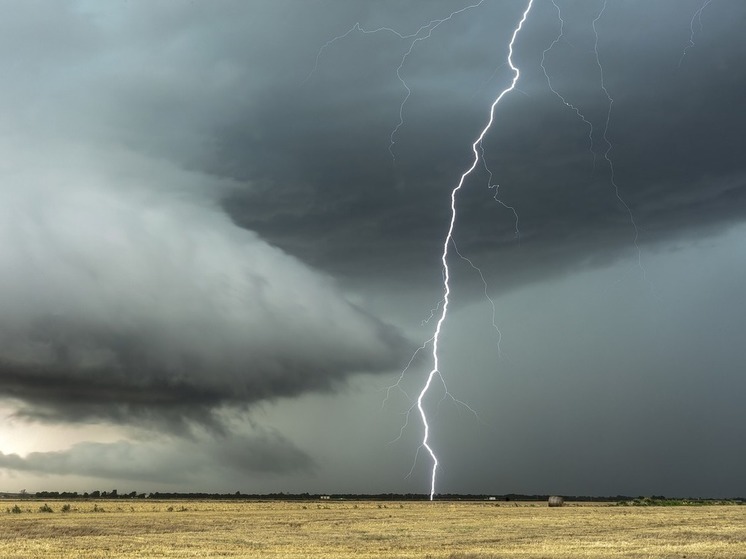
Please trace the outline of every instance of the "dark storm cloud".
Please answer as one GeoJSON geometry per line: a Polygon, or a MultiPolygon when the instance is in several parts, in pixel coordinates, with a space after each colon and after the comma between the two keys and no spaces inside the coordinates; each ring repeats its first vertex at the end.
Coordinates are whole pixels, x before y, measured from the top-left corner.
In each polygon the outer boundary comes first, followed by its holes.
{"type": "MultiPolygon", "coordinates": [[[[402,71],[413,92],[404,110],[405,124],[397,136],[395,166],[386,150],[404,91],[392,72],[408,44],[385,35],[352,34],[323,50],[317,73],[300,85],[285,80],[261,93],[256,109],[237,115],[237,121],[222,130],[213,168],[228,170],[231,177],[254,181],[252,189],[234,192],[223,204],[235,220],[306,260],[348,277],[400,274],[406,280],[426,268],[432,275],[447,214],[448,193],[470,162],[469,144],[482,124],[491,96],[508,82],[508,71],[498,66],[505,61],[505,43],[522,5],[485,4],[474,17],[462,16],[417,45],[402,71]]],[[[679,66],[696,3],[623,3],[611,3],[597,24],[605,84],[615,101],[608,133],[620,194],[633,213],[643,245],[722,228],[744,218],[746,190],[740,139],[746,127],[741,94],[746,77],[742,63],[746,48],[740,29],[746,10],[736,2],[710,6],[703,16],[703,28],[679,66]]],[[[610,261],[631,248],[635,230],[610,181],[603,130],[608,107],[593,52],[592,24],[601,4],[563,5],[566,37],[547,56],[547,68],[555,88],[580,108],[594,126],[595,165],[588,148],[588,129],[549,89],[539,64],[543,52],[557,35],[560,26],[551,2],[538,2],[516,46],[515,60],[523,72],[518,87],[498,108],[494,130],[485,141],[486,156],[503,201],[518,210],[521,246],[516,247],[513,214],[492,201],[485,173],[477,174],[460,195],[460,225],[455,232],[461,249],[486,264],[496,257],[504,269],[521,270],[514,276],[500,274],[503,284],[544,278],[585,261],[610,261]]]]}
{"type": "MultiPolygon", "coordinates": [[[[505,66],[506,42],[524,4],[486,3],[453,18],[416,46],[401,71],[412,90],[395,147],[396,165],[386,149],[405,91],[394,73],[410,43],[387,32],[367,35],[355,32],[323,49],[316,66],[316,53],[331,38],[345,34],[358,21],[366,30],[388,25],[405,33],[469,4],[464,2],[428,2],[427,7],[394,3],[225,2],[220,5],[133,2],[113,9],[64,10],[57,16],[67,23],[41,39],[47,47],[24,48],[24,71],[9,74],[10,91],[35,100],[34,120],[24,111],[12,117],[35,128],[52,120],[55,132],[75,126],[75,135],[115,142],[233,182],[229,192],[215,192],[233,220],[303,260],[341,277],[434,281],[450,189],[470,162],[469,144],[483,123],[489,102],[511,76],[505,66]]],[[[740,162],[739,138],[746,125],[740,106],[745,43],[739,31],[745,8],[736,3],[708,6],[694,44],[681,59],[698,2],[611,2],[597,25],[606,85],[615,100],[609,132],[619,191],[634,213],[642,244],[719,229],[743,217],[744,174],[740,162]]],[[[460,196],[461,223],[456,232],[460,248],[487,266],[496,256],[504,268],[521,271],[501,278],[502,286],[547,277],[583,261],[608,261],[631,249],[634,232],[609,180],[602,132],[607,109],[593,52],[592,22],[602,3],[559,3],[565,19],[565,37],[547,55],[547,68],[555,88],[594,122],[595,168],[589,152],[586,126],[550,92],[538,63],[560,29],[556,11],[550,2],[537,2],[516,44],[515,59],[523,74],[517,88],[499,107],[494,130],[485,141],[486,155],[503,200],[518,210],[522,244],[516,247],[513,214],[492,200],[485,173],[477,174],[460,196]]],[[[40,15],[25,16],[25,27],[49,25],[40,15]]]]}
{"type": "Polygon", "coordinates": [[[178,439],[169,441],[139,442],[120,441],[113,443],[79,443],[64,451],[44,452],[33,452],[24,457],[0,452],[0,468],[46,475],[74,475],[105,479],[150,482],[162,484],[193,484],[217,472],[221,475],[237,476],[281,474],[313,468],[313,463],[309,456],[278,435],[269,433],[261,436],[243,436],[234,434],[217,438],[178,439]]]}
{"type": "MultiPolygon", "coordinates": [[[[315,64],[320,47],[359,23],[366,30],[388,25],[407,34],[468,4],[463,1],[256,1],[188,2],[133,0],[126,2],[6,2],[0,21],[0,357],[0,397],[11,400],[17,415],[42,421],[138,423],[187,435],[160,448],[147,443],[83,444],[57,454],[0,455],[0,468],[162,480],[181,459],[198,471],[212,471],[190,441],[199,422],[223,442],[195,441],[234,469],[300,471],[311,464],[305,454],[280,437],[240,438],[220,414],[310,392],[336,391],[351,375],[400,369],[406,343],[396,329],[377,318],[366,294],[379,289],[409,312],[417,295],[436,300],[440,289],[439,255],[448,217],[449,192],[471,161],[470,143],[482,127],[492,98],[508,83],[507,40],[526,3],[490,1],[457,16],[416,45],[401,71],[412,90],[391,158],[387,147],[405,91],[395,72],[410,43],[389,33],[353,33],[327,46],[315,64]]],[[[690,20],[702,1],[611,2],[597,24],[605,84],[614,100],[608,135],[619,192],[634,214],[644,258],[660,247],[683,246],[744,220],[746,175],[743,158],[746,5],[728,0],[709,3],[689,51],[690,20]]],[[[585,265],[598,268],[634,251],[632,224],[611,183],[603,131],[608,109],[593,51],[592,23],[602,2],[562,2],[566,37],[545,57],[552,84],[594,124],[592,155],[586,127],[549,89],[539,62],[560,29],[553,2],[538,0],[516,43],[515,61],[522,69],[518,89],[503,100],[483,148],[502,202],[516,208],[521,238],[516,240],[514,214],[493,199],[486,170],[480,169],[459,196],[458,248],[485,269],[493,291],[550,279],[585,265]]],[[[564,348],[537,351],[525,350],[536,357],[536,385],[564,348]]],[[[732,342],[719,356],[729,375],[743,362],[732,342]]],[[[741,289],[733,284],[710,314],[717,318],[741,289]]],[[[673,378],[675,365],[661,357],[639,365],[660,364],[661,375],[673,378]]],[[[541,316],[551,310],[529,302],[514,313],[541,316]]],[[[550,341],[566,324],[557,317],[545,339],[550,341]]],[[[491,362],[477,372],[474,383],[494,374],[491,362]]],[[[328,410],[308,404],[302,420],[328,410]]],[[[676,437],[675,426],[663,427],[659,435],[676,437]]],[[[632,391],[621,369],[613,376],[632,391]]],[[[710,433],[723,426],[715,417],[710,433]]]]}
{"type": "Polygon", "coordinates": [[[0,300],[4,317],[0,329],[0,395],[22,402],[21,415],[51,421],[104,419],[120,422],[165,422],[178,429],[188,420],[212,422],[212,411],[224,405],[248,406],[259,401],[338,387],[352,373],[388,370],[399,365],[405,344],[397,331],[348,301],[330,277],[315,272],[250,232],[236,227],[215,201],[244,185],[206,175],[198,167],[216,140],[207,133],[253,105],[253,96],[273,82],[284,60],[281,51],[273,61],[255,50],[277,40],[262,21],[281,15],[277,6],[228,2],[215,9],[202,4],[126,3],[101,10],[99,4],[71,3],[44,10],[23,6],[6,14],[2,70],[7,87],[1,93],[3,167],[0,300]]]}

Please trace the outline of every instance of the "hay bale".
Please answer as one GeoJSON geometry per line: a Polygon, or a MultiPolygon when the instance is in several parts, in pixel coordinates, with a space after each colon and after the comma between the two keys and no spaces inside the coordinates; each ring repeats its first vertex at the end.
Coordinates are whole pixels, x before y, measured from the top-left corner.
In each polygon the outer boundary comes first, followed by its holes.
{"type": "Polygon", "coordinates": [[[560,496],[550,496],[548,500],[548,506],[551,507],[562,507],[564,504],[564,498],[560,496]]]}

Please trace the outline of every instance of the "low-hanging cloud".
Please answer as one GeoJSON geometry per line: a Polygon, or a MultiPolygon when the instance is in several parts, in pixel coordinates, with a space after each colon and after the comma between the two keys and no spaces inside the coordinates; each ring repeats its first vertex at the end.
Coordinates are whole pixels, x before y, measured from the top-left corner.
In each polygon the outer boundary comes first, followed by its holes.
{"type": "Polygon", "coordinates": [[[137,481],[164,484],[199,482],[208,474],[219,472],[233,476],[284,474],[314,468],[310,457],[280,435],[269,432],[251,436],[235,434],[222,438],[183,438],[169,441],[157,440],[148,442],[123,440],[112,443],[82,442],[62,451],[42,452],[33,452],[23,457],[16,454],[0,452],[0,469],[47,475],[77,475],[103,479],[137,481]]]}
{"type": "Polygon", "coordinates": [[[75,153],[47,150],[43,172],[18,153],[19,167],[5,171],[7,186],[0,191],[0,305],[4,311],[0,332],[0,394],[25,403],[20,413],[41,419],[89,420],[98,417],[118,422],[165,419],[177,426],[185,417],[210,422],[212,410],[225,404],[243,406],[262,400],[333,388],[352,373],[380,371],[396,366],[404,344],[396,331],[348,301],[331,280],[232,223],[203,192],[206,178],[131,154],[109,155],[106,166],[96,163],[96,150],[75,153]]]}

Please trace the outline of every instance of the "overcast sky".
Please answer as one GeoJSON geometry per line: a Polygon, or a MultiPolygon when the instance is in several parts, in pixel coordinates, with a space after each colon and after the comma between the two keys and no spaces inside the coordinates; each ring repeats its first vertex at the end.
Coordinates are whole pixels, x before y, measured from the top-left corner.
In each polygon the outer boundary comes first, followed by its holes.
{"type": "MultiPolygon", "coordinates": [[[[433,0],[65,1],[0,0],[0,414],[0,490],[303,492],[428,492],[431,461],[419,448],[423,426],[411,408],[432,364],[428,345],[402,374],[415,350],[432,338],[443,295],[441,253],[448,226],[451,191],[474,160],[471,146],[488,119],[491,102],[511,83],[507,44],[528,2],[521,0],[433,0]]],[[[440,460],[436,492],[746,496],[746,373],[746,162],[743,138],[746,131],[746,4],[737,0],[597,1],[535,0],[513,48],[520,79],[496,107],[494,123],[479,147],[483,157],[458,194],[454,244],[450,245],[451,302],[440,340],[440,373],[424,402],[432,423],[431,443],[440,460]]]]}

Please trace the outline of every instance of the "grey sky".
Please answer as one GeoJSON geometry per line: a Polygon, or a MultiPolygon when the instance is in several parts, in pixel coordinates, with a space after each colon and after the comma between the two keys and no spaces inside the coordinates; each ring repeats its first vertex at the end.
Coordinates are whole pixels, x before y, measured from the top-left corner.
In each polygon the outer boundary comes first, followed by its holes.
{"type": "MultiPolygon", "coordinates": [[[[103,481],[146,489],[281,491],[427,491],[427,462],[421,452],[408,478],[422,431],[415,415],[396,439],[430,362],[423,354],[385,400],[413,350],[432,336],[433,321],[420,325],[442,297],[439,255],[448,219],[449,193],[471,161],[470,145],[483,125],[491,100],[508,84],[507,44],[526,2],[489,0],[454,16],[413,47],[400,72],[411,90],[390,156],[389,143],[406,91],[395,72],[412,43],[378,27],[407,35],[470,4],[463,1],[397,2],[270,1],[144,2],[1,2],[0,41],[0,147],[4,155],[0,170],[0,398],[9,420],[0,433],[0,488],[91,488],[103,481]],[[183,477],[163,475],[196,449],[204,452],[183,477]],[[50,443],[55,428],[70,435],[50,443]]],[[[443,339],[443,372],[451,397],[438,385],[427,402],[433,414],[435,446],[442,460],[438,491],[744,495],[744,373],[746,167],[743,158],[746,6],[734,0],[715,0],[689,28],[702,1],[610,2],[596,25],[604,84],[614,100],[606,140],[603,135],[608,109],[595,56],[592,26],[603,4],[536,0],[514,49],[521,81],[498,107],[493,128],[482,144],[489,172],[480,167],[461,192],[455,238],[460,252],[481,268],[496,306],[496,333],[481,279],[465,261],[453,260],[453,306],[443,339]],[[564,35],[544,57],[551,85],[591,123],[592,130],[550,90],[540,62],[561,29],[556,5],[564,18],[564,35]],[[621,203],[604,154],[608,149],[621,203]]]]}

